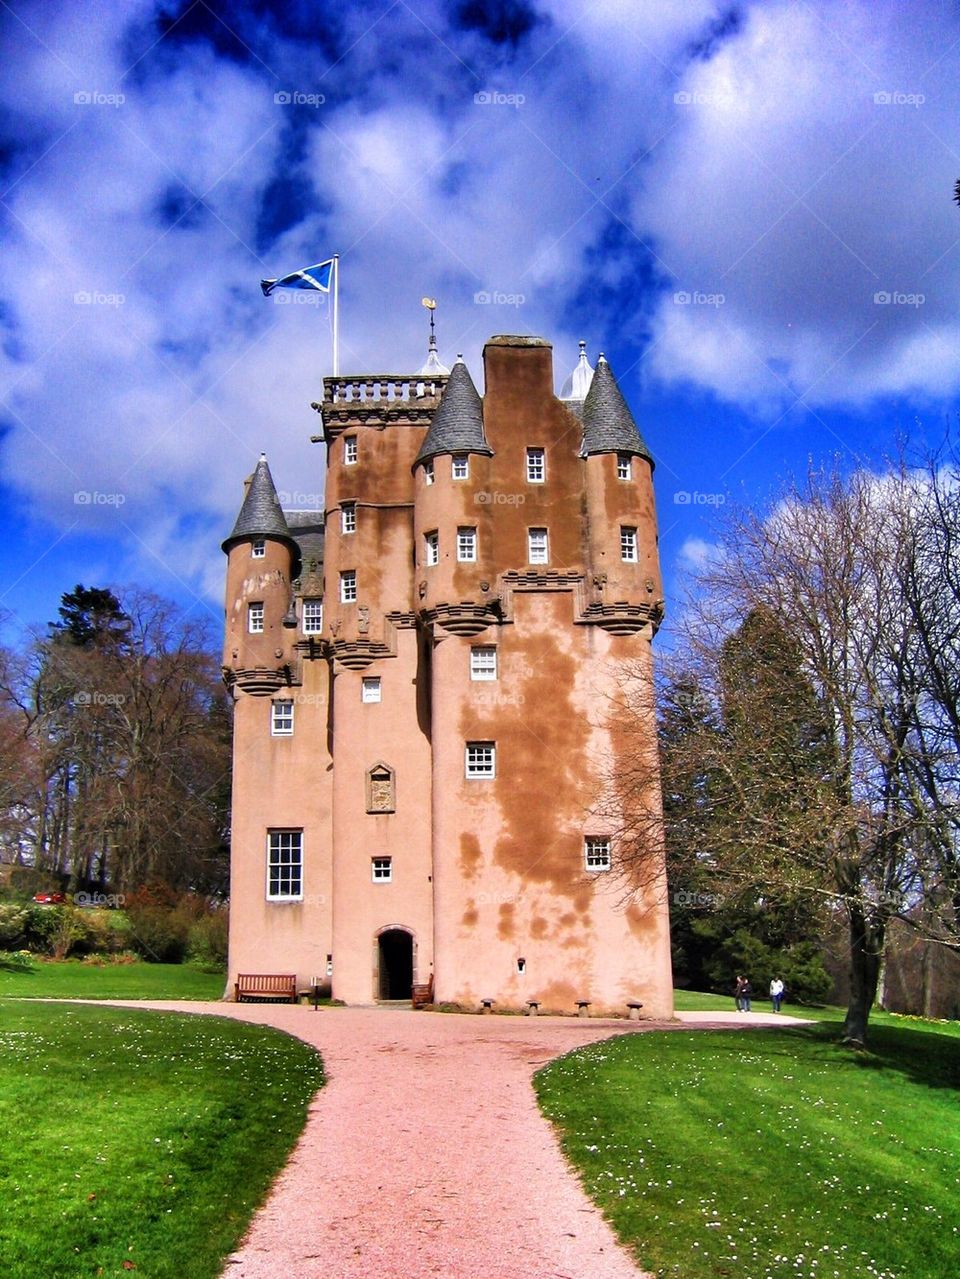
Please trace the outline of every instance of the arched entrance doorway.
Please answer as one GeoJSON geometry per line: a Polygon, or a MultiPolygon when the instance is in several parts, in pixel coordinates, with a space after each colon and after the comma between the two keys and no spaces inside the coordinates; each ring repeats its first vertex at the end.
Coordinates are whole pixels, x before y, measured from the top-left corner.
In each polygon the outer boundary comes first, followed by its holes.
{"type": "Polygon", "coordinates": [[[378,935],[378,969],[377,998],[384,1000],[410,1000],[412,991],[414,970],[413,937],[407,930],[394,927],[385,930],[378,935]]]}

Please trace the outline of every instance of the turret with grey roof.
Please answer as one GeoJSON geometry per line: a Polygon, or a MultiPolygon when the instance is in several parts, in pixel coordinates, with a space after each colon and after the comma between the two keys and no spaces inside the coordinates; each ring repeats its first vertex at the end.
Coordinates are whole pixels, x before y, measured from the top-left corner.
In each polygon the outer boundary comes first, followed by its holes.
{"type": "Polygon", "coordinates": [[[483,404],[461,355],[458,356],[447,381],[440,404],[433,417],[430,427],[414,462],[415,467],[439,455],[472,453],[493,456],[493,451],[486,442],[483,423],[483,404]]]}
{"type": "Polygon", "coordinates": [[[287,542],[295,552],[298,544],[291,534],[279,500],[265,454],[261,453],[259,460],[251,478],[236,522],[230,535],[222,544],[223,551],[227,553],[236,542],[250,538],[271,537],[287,542]]]}
{"type": "Polygon", "coordinates": [[[641,436],[636,423],[605,357],[601,352],[582,410],[583,436],[580,455],[584,457],[596,454],[615,452],[643,457],[653,466],[653,458],[641,436]]]}

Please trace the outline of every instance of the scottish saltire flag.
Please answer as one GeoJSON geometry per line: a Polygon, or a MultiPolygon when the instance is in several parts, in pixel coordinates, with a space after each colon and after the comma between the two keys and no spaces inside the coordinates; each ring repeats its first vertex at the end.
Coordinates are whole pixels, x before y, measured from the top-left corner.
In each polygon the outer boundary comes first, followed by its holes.
{"type": "Polygon", "coordinates": [[[334,258],[322,263],[299,270],[278,279],[264,279],[260,281],[263,294],[267,298],[276,288],[312,289],[326,293],[330,291],[334,262],[334,258]]]}

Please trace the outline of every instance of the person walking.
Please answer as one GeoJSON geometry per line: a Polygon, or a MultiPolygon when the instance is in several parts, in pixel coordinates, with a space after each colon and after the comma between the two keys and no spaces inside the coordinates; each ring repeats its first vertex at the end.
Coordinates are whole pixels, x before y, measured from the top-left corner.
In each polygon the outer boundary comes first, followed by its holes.
{"type": "Polygon", "coordinates": [[[740,999],[741,1011],[747,1012],[751,1012],[751,1007],[752,985],[747,977],[743,977],[740,992],[740,999]]]}
{"type": "Polygon", "coordinates": [[[745,979],[741,975],[737,975],[735,979],[734,996],[735,994],[735,1005],[738,1012],[742,1011],[742,993],[745,979]]]}
{"type": "Polygon", "coordinates": [[[779,1013],[781,1009],[781,1005],[785,989],[783,981],[778,977],[771,979],[770,988],[770,996],[774,1013],[779,1013]]]}

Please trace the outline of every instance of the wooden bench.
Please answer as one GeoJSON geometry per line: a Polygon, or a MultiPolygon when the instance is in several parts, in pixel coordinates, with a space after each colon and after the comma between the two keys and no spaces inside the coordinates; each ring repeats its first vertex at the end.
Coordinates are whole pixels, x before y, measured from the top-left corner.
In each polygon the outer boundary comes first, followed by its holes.
{"type": "Polygon", "coordinates": [[[296,1003],[297,997],[296,974],[238,974],[235,984],[235,999],[237,1003],[246,1000],[266,1000],[296,1003]]]}

